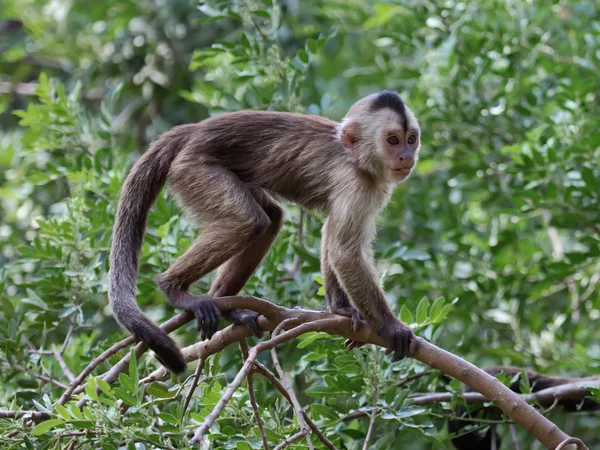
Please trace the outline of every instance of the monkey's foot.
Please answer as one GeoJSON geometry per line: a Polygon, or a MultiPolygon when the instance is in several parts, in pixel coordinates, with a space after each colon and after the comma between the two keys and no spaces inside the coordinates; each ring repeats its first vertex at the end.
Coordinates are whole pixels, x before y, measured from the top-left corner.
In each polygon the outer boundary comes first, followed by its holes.
{"type": "Polygon", "coordinates": [[[194,313],[197,321],[197,328],[200,333],[201,340],[209,339],[217,332],[220,321],[220,312],[216,306],[213,297],[209,295],[200,295],[200,296],[188,294],[190,296],[190,300],[185,309],[194,313]]]}
{"type": "Polygon", "coordinates": [[[396,321],[398,322],[386,324],[380,332],[379,335],[385,339],[388,343],[385,353],[388,354],[393,353],[392,361],[398,361],[412,355],[416,351],[417,339],[412,329],[402,322],[396,321]]]}
{"type": "MultiPolygon", "coordinates": [[[[331,305],[330,309],[332,313],[352,318],[353,331],[358,331],[359,329],[365,321],[361,317],[360,312],[355,308],[351,306],[335,306],[331,305]]],[[[347,339],[344,343],[344,346],[349,350],[361,347],[366,344],[362,342],[356,341],[351,339],[347,339]]]]}
{"type": "Polygon", "coordinates": [[[245,325],[249,328],[253,335],[257,337],[262,337],[263,331],[259,326],[257,321],[259,314],[254,311],[243,309],[234,309],[222,313],[225,318],[231,322],[237,324],[245,325]]]}

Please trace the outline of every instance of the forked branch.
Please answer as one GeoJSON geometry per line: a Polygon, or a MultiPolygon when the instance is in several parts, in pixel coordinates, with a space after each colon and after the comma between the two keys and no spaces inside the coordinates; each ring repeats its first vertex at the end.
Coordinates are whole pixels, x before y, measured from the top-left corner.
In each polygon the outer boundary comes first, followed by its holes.
{"type": "MultiPolygon", "coordinates": [[[[524,428],[547,448],[555,450],[559,447],[565,449],[579,448],[586,449],[585,445],[579,441],[574,440],[495,378],[459,357],[439,348],[419,337],[417,349],[412,357],[431,367],[459,380],[494,403],[513,421],[524,428]]],[[[366,325],[353,332],[351,319],[323,312],[301,309],[289,309],[255,297],[247,296],[235,296],[216,299],[217,307],[222,311],[233,309],[249,309],[260,313],[259,324],[264,330],[273,330],[286,319],[296,319],[303,324],[271,339],[260,343],[252,349],[242,369],[227,390],[222,400],[222,408],[253,367],[258,352],[270,349],[281,343],[309,331],[320,331],[358,341],[378,345],[384,347],[387,343],[366,325]]],[[[229,326],[216,334],[211,340],[197,343],[182,350],[187,362],[212,355],[219,352],[229,345],[250,336],[250,331],[244,326],[229,326]]],[[[128,368],[128,355],[102,377],[109,383],[115,381],[120,372],[128,368]]],[[[183,313],[163,324],[163,329],[170,331],[191,320],[191,314],[183,313]]],[[[217,417],[209,416],[206,421],[195,433],[195,440],[200,440],[217,417]]],[[[142,381],[147,382],[168,378],[168,373],[161,367],[142,381]]],[[[62,401],[79,387],[71,383],[68,394],[63,396],[62,401]]],[[[75,381],[79,384],[86,375],[82,373],[75,381]]],[[[135,352],[141,354],[145,349],[139,345],[135,352]]],[[[90,367],[83,372],[91,373],[90,367]]]]}

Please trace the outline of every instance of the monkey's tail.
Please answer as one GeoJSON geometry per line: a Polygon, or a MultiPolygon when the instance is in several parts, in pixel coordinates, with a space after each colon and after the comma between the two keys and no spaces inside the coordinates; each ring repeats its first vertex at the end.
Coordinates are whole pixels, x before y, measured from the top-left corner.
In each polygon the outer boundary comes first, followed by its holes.
{"type": "Polygon", "coordinates": [[[117,321],[154,351],[157,357],[166,368],[175,373],[182,372],[187,368],[182,353],[174,341],[142,312],[136,301],[136,284],[139,260],[148,214],[166,180],[171,164],[185,142],[180,131],[176,128],[155,142],[151,147],[133,166],[122,188],[112,239],[108,292],[111,307],[117,321]]]}

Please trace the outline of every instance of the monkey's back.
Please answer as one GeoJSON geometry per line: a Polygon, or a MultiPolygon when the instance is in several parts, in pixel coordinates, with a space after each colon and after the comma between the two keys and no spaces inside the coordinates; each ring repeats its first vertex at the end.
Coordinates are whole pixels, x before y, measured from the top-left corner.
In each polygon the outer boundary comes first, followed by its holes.
{"type": "Polygon", "coordinates": [[[330,193],[340,173],[351,169],[351,155],[336,141],[337,123],[323,117],[289,113],[257,111],[241,111],[216,116],[194,125],[186,125],[189,136],[185,145],[173,165],[172,171],[193,170],[199,164],[219,166],[230,170],[244,183],[251,187],[258,187],[301,204],[310,209],[327,209],[330,193]]]}

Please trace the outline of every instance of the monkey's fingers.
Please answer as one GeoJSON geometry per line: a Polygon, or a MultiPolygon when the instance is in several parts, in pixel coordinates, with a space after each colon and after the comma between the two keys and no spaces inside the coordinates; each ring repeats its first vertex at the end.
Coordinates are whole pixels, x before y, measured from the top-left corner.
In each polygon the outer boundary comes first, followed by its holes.
{"type": "Polygon", "coordinates": [[[416,349],[416,344],[412,344],[416,341],[416,337],[413,331],[409,327],[402,323],[401,326],[395,329],[388,338],[389,344],[385,352],[386,355],[393,352],[392,361],[399,361],[411,355],[416,349]]]}
{"type": "Polygon", "coordinates": [[[363,321],[359,312],[357,309],[353,309],[352,313],[353,331],[357,332],[360,328],[362,325],[363,321]]]}
{"type": "Polygon", "coordinates": [[[248,327],[255,337],[262,337],[263,333],[263,331],[259,326],[256,320],[254,319],[250,319],[243,323],[248,326],[248,327]]]}
{"type": "Polygon", "coordinates": [[[258,324],[258,318],[259,314],[255,311],[239,309],[229,311],[227,315],[227,319],[234,323],[245,325],[249,328],[253,335],[257,337],[261,337],[263,335],[263,331],[258,324]]]}

